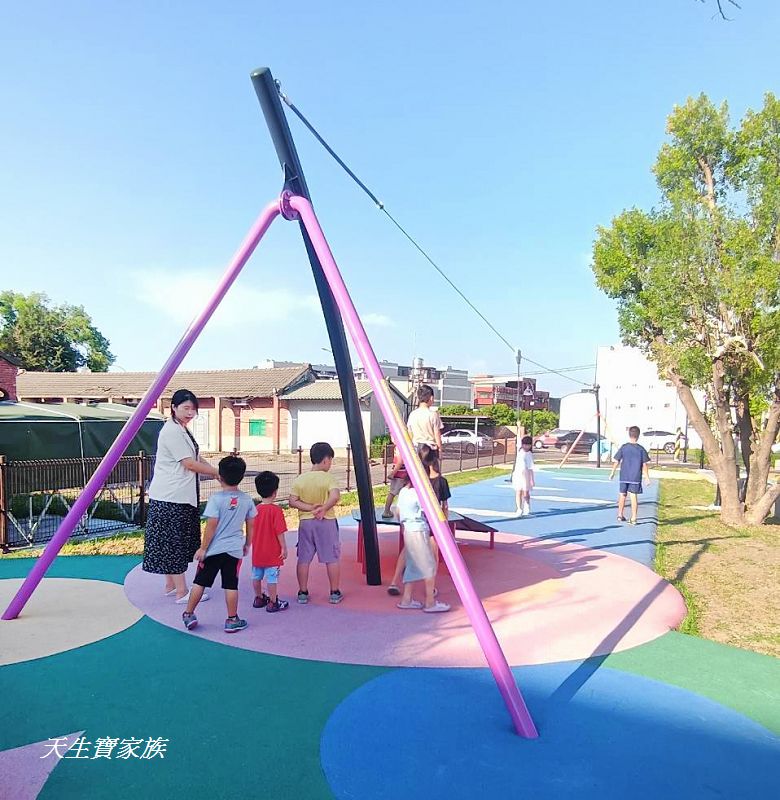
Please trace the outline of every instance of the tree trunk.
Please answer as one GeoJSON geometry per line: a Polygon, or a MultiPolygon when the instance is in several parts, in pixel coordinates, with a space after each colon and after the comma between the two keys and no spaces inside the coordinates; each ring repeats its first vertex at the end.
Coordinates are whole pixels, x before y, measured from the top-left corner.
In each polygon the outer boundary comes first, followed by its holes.
{"type": "Polygon", "coordinates": [[[745,518],[748,523],[754,525],[759,525],[763,524],[766,518],[770,513],[775,502],[780,496],[780,480],[765,491],[764,495],[746,512],[745,518]]]}
{"type": "Polygon", "coordinates": [[[677,389],[678,395],[688,415],[689,421],[702,440],[703,446],[718,482],[721,498],[721,521],[730,525],[744,524],[744,507],[739,498],[735,448],[731,428],[728,400],[723,391],[722,375],[715,387],[715,398],[714,405],[722,440],[720,444],[713,434],[688,385],[672,369],[667,372],[677,389]]]}
{"type": "MultiPolygon", "coordinates": [[[[764,504],[764,497],[767,491],[767,486],[771,464],[771,448],[777,438],[780,427],[780,397],[776,391],[776,399],[770,407],[769,414],[758,445],[754,446],[751,461],[746,502],[748,509],[764,504]]],[[[761,519],[766,516],[766,511],[761,519]]],[[[770,500],[769,505],[774,502],[770,500]]],[[[759,508],[757,514],[761,513],[759,508]]]]}

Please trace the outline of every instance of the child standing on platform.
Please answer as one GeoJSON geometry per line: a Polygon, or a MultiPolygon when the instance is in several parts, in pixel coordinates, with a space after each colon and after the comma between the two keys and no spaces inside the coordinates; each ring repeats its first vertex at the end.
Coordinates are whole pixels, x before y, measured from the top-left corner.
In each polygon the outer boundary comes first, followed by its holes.
{"type": "Polygon", "coordinates": [[[288,555],[285,537],[287,526],[283,511],[275,503],[280,480],[277,474],[265,470],[255,477],[255,487],[262,501],[256,507],[257,515],[254,520],[252,543],[252,573],[255,596],[253,603],[254,608],[264,608],[271,614],[289,608],[289,601],[278,599],[278,587],[279,571],[288,555]],[[268,587],[268,594],[263,592],[263,579],[268,587]]]}
{"type": "Polygon", "coordinates": [[[222,490],[209,497],[204,514],[207,520],[200,547],[193,557],[199,563],[190,593],[186,611],[182,615],[182,620],[188,631],[197,626],[198,621],[194,612],[203,595],[205,588],[213,585],[217,572],[221,573],[221,582],[225,596],[228,616],[224,625],[225,633],[233,633],[247,628],[247,622],[238,616],[238,576],[242,558],[247,553],[250,539],[250,521],[257,513],[251,497],[237,488],[246,473],[246,463],[240,457],[228,456],[220,461],[218,467],[219,479],[222,490]]]}
{"type": "Polygon", "coordinates": [[[441,430],[443,426],[438,410],[433,408],[434,398],[434,391],[430,385],[422,384],[418,390],[418,407],[408,416],[407,425],[412,441],[420,456],[422,457],[421,449],[424,445],[441,455],[442,447],[441,430]]]}
{"type": "Polygon", "coordinates": [[[298,477],[292,485],[289,501],[289,506],[299,510],[298,552],[297,573],[299,588],[297,600],[301,604],[307,604],[309,600],[308,580],[311,561],[316,553],[320,563],[325,564],[330,586],[329,603],[336,604],[341,603],[344,597],[339,587],[340,573],[340,546],[338,524],[333,510],[341,497],[335,478],[329,473],[335,453],[326,441],[313,444],[310,453],[313,470],[298,477]]]}

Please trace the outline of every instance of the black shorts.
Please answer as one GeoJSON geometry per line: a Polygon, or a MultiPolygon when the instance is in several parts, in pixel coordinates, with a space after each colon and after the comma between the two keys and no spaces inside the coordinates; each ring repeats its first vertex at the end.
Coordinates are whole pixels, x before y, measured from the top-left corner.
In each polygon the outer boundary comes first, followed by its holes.
{"type": "Polygon", "coordinates": [[[199,564],[193,582],[197,585],[208,588],[212,586],[217,574],[221,572],[221,585],[224,590],[238,590],[238,576],[242,559],[237,558],[227,553],[222,553],[209,556],[199,564]]]}

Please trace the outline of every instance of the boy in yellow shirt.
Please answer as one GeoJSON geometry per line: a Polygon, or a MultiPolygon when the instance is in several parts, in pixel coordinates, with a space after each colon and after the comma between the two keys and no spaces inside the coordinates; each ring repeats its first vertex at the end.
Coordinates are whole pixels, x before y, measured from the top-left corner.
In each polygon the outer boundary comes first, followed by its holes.
{"type": "Polygon", "coordinates": [[[299,584],[298,603],[305,604],[309,602],[308,581],[310,566],[316,552],[320,563],[325,563],[330,586],[329,602],[336,605],[344,599],[339,587],[340,573],[340,545],[338,525],[333,508],[339,503],[340,493],[335,479],[330,473],[335,451],[327,442],[318,442],[311,447],[310,456],[313,465],[311,471],[300,476],[292,483],[288,505],[299,510],[297,578],[299,584]]]}

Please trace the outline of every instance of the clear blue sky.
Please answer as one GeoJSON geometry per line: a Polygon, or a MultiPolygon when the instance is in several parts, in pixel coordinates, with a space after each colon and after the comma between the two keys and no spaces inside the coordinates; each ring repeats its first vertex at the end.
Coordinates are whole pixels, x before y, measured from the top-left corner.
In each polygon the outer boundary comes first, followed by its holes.
{"type": "MultiPolygon", "coordinates": [[[[3,288],[46,291],[55,302],[82,303],[111,342],[119,367],[130,370],[159,368],[258,212],[280,189],[279,170],[248,75],[254,67],[270,66],[296,104],[511,341],[536,360],[557,368],[594,362],[596,346],[618,340],[614,307],[595,289],[588,261],[596,227],[631,205],[650,206],[657,197],[651,170],[672,105],[704,90],[717,102],[727,98],[736,119],[778,85],[777,32],[780,28],[780,2],[745,0],[729,24],[713,18],[714,0],[706,6],[692,0],[533,3],[393,2],[149,2],[131,3],[79,2],[4,3],[0,16],[0,266],[3,288]]],[[[352,184],[295,120],[291,122],[318,213],[379,357],[408,363],[416,350],[429,364],[512,372],[513,357],[352,184]]],[[[280,220],[233,290],[227,307],[194,348],[184,365],[192,369],[248,367],[265,358],[327,361],[327,339],[297,228],[280,220]]],[[[560,393],[578,388],[567,380],[541,376],[539,386],[560,393]]]]}

